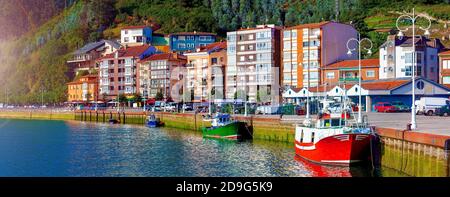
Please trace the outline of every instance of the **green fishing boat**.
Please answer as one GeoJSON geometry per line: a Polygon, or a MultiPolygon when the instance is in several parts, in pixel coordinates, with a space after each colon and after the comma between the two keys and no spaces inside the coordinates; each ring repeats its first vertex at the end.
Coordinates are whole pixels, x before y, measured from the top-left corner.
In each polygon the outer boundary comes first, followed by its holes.
{"type": "Polygon", "coordinates": [[[246,138],[248,138],[247,136],[252,135],[249,133],[251,133],[245,122],[243,122],[232,120],[231,116],[228,114],[217,114],[214,118],[206,120],[207,121],[211,121],[211,127],[203,127],[202,130],[203,136],[209,138],[216,138],[223,139],[238,140],[246,138]]]}

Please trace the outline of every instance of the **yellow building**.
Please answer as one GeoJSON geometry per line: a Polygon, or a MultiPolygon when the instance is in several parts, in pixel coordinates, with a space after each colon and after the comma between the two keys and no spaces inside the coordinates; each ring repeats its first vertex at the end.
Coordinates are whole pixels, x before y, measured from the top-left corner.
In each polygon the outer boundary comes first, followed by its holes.
{"type": "Polygon", "coordinates": [[[86,75],[88,76],[83,76],[76,80],[67,84],[68,86],[68,102],[80,102],[87,103],[92,101],[96,101],[100,99],[102,99],[98,97],[98,76],[96,75],[86,75]]]}

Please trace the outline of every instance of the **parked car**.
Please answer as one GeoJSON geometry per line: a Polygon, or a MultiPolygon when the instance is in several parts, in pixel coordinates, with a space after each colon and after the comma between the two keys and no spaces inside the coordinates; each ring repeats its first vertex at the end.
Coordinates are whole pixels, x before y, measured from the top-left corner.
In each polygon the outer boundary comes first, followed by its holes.
{"type": "Polygon", "coordinates": [[[392,104],[392,105],[396,107],[398,111],[402,112],[406,112],[411,110],[412,109],[401,101],[394,101],[390,103],[392,104]]]}
{"type": "Polygon", "coordinates": [[[435,109],[439,108],[443,106],[448,105],[450,104],[450,102],[448,98],[444,98],[428,97],[421,97],[420,99],[415,101],[416,109],[416,114],[422,114],[431,116],[432,115],[435,113],[435,109]]]}
{"type": "Polygon", "coordinates": [[[263,105],[265,106],[258,106],[256,109],[255,113],[258,114],[276,114],[280,113],[280,108],[277,106],[263,105]]]}
{"type": "Polygon", "coordinates": [[[183,107],[184,110],[187,111],[193,111],[193,109],[192,105],[184,104],[183,107]]]}
{"type": "Polygon", "coordinates": [[[177,108],[176,105],[177,104],[172,102],[170,103],[166,103],[164,107],[165,111],[168,112],[175,112],[177,108]]]}
{"type": "Polygon", "coordinates": [[[444,116],[446,117],[450,115],[450,105],[446,105],[439,108],[436,108],[435,110],[435,114],[440,116],[444,116]]]}
{"type": "Polygon", "coordinates": [[[378,102],[375,106],[375,111],[378,112],[396,112],[397,110],[397,108],[390,103],[386,102],[378,102]]]}

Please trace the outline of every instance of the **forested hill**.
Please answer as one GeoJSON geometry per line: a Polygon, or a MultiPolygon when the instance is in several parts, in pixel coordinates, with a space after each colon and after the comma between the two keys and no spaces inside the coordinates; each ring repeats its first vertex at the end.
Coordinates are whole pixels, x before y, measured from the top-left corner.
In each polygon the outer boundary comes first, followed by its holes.
{"type": "Polygon", "coordinates": [[[449,33],[446,23],[450,18],[450,0],[287,0],[32,0],[0,0],[0,63],[0,103],[6,100],[6,92],[10,102],[19,103],[29,103],[40,102],[42,92],[46,102],[60,102],[66,99],[66,88],[65,83],[70,80],[64,74],[67,70],[65,62],[70,56],[71,52],[88,42],[106,38],[115,38],[119,36],[120,28],[126,25],[150,25],[160,33],[166,33],[185,31],[196,31],[215,32],[223,37],[227,31],[235,30],[242,27],[252,27],[258,24],[276,24],[282,26],[289,26],[326,20],[336,20],[340,22],[351,23],[366,37],[370,37],[374,42],[377,48],[385,39],[389,30],[395,27],[395,21],[401,12],[409,10],[414,6],[419,13],[427,14],[435,19],[432,28],[432,36],[444,39],[444,43],[448,43],[449,33]]]}

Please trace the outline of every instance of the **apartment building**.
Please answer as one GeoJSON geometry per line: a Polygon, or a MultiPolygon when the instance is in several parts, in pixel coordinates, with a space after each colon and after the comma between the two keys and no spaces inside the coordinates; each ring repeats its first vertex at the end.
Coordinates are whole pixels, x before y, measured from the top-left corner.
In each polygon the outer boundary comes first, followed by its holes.
{"type": "MultiPolygon", "coordinates": [[[[381,79],[398,78],[411,77],[412,75],[413,56],[412,37],[399,37],[395,35],[389,35],[386,42],[380,46],[380,68],[379,73],[381,79]]],[[[439,39],[434,38],[434,39],[427,38],[423,36],[417,36],[415,40],[416,56],[415,54],[416,59],[414,63],[416,67],[416,76],[422,77],[438,83],[439,67],[438,53],[444,49],[444,48],[439,39]]]]}
{"type": "Polygon", "coordinates": [[[449,50],[439,53],[439,83],[446,86],[450,88],[450,50],[449,50]]]}
{"type": "Polygon", "coordinates": [[[154,54],[144,59],[139,62],[139,73],[138,71],[139,78],[137,86],[140,94],[149,98],[155,98],[158,93],[162,93],[165,99],[172,98],[172,88],[174,88],[176,83],[181,80],[178,74],[182,71],[186,63],[186,57],[182,55],[174,53],[164,53],[162,54],[154,54]]]}
{"type": "Polygon", "coordinates": [[[189,53],[185,53],[188,62],[187,67],[186,85],[187,92],[191,93],[191,98],[193,102],[200,102],[208,100],[220,99],[224,99],[225,87],[225,70],[227,59],[227,55],[226,51],[227,47],[227,42],[215,42],[217,43],[210,44],[206,46],[197,48],[196,52],[189,53]]]}
{"type": "Polygon", "coordinates": [[[104,99],[116,99],[119,94],[123,94],[130,95],[137,93],[137,80],[139,80],[137,77],[137,62],[152,54],[156,51],[155,47],[147,45],[142,45],[140,46],[130,47],[126,47],[106,56],[99,59],[97,61],[99,64],[99,93],[101,97],[107,97],[104,99]]]}
{"type": "Polygon", "coordinates": [[[72,54],[72,58],[66,62],[68,63],[70,76],[72,77],[78,74],[79,72],[84,70],[87,71],[94,69],[98,69],[98,65],[97,65],[95,60],[106,55],[114,52],[120,49],[121,45],[117,42],[112,40],[100,40],[102,41],[88,43],[74,52],[72,54]]]}
{"type": "Polygon", "coordinates": [[[67,97],[68,102],[77,103],[75,102],[83,103],[87,103],[101,99],[101,98],[98,97],[98,76],[96,75],[85,75],[87,76],[83,76],[76,80],[71,82],[67,83],[68,89],[68,99],[67,97]]]}
{"type": "Polygon", "coordinates": [[[152,30],[150,27],[144,26],[129,26],[121,29],[121,44],[124,46],[130,46],[128,47],[150,44],[152,41],[152,30]]]}
{"type": "Polygon", "coordinates": [[[347,41],[351,38],[357,38],[358,33],[352,25],[326,21],[321,23],[304,24],[286,28],[283,30],[282,37],[282,86],[299,88],[308,86],[308,75],[311,88],[321,84],[321,68],[332,63],[344,60],[357,59],[357,54],[347,55],[347,41]]]}
{"type": "Polygon", "coordinates": [[[184,32],[174,33],[169,35],[169,42],[170,50],[176,52],[194,51],[199,47],[203,47],[209,44],[216,42],[216,34],[212,33],[204,32],[199,32],[193,31],[195,32],[184,32]]]}
{"type": "Polygon", "coordinates": [[[268,95],[272,96],[279,95],[279,87],[280,82],[279,73],[281,56],[280,37],[281,28],[274,25],[259,25],[253,28],[242,29],[227,33],[227,49],[226,86],[226,99],[233,99],[238,98],[247,100],[251,102],[257,102],[258,95],[268,95]]]}

